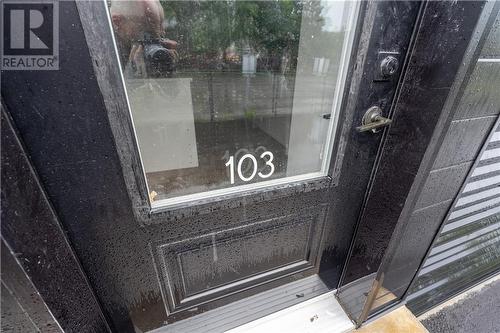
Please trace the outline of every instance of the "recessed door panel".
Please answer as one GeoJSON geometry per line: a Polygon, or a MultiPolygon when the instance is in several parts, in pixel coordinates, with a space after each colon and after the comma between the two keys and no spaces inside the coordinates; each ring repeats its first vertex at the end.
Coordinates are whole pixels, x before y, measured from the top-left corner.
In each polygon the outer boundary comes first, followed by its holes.
{"type": "Polygon", "coordinates": [[[321,207],[314,207],[308,212],[277,217],[259,221],[254,221],[240,227],[232,228],[170,243],[156,245],[156,264],[169,312],[182,311],[216,299],[220,299],[254,286],[314,267],[319,248],[319,238],[325,218],[326,204],[321,207]]]}

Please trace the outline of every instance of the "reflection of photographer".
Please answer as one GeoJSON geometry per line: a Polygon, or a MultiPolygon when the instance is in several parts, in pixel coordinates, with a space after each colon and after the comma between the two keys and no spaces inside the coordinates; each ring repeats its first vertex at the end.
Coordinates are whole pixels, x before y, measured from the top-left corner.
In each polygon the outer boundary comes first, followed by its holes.
{"type": "Polygon", "coordinates": [[[134,1],[112,0],[110,9],[113,25],[117,39],[121,61],[126,75],[134,77],[166,77],[171,76],[175,68],[175,61],[177,54],[175,50],[177,46],[177,42],[170,40],[165,37],[165,29],[163,28],[164,16],[163,8],[158,0],[138,0],[134,1]]]}
{"type": "Polygon", "coordinates": [[[158,77],[171,76],[174,70],[175,53],[163,45],[170,41],[164,38],[160,39],[148,38],[147,37],[143,40],[139,41],[142,47],[145,70],[148,77],[158,77]]]}

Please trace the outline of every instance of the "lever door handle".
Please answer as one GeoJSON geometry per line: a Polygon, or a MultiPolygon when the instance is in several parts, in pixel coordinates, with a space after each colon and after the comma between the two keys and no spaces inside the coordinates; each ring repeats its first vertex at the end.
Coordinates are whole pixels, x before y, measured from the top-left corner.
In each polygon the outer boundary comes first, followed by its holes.
{"type": "Polygon", "coordinates": [[[356,130],[359,132],[373,131],[375,133],[379,129],[388,125],[393,122],[391,121],[393,120],[380,116],[376,116],[373,121],[367,124],[365,124],[361,126],[356,127],[356,130]]]}
{"type": "Polygon", "coordinates": [[[386,126],[392,123],[392,120],[382,116],[382,111],[380,107],[376,106],[371,106],[365,113],[363,117],[361,126],[356,127],[357,132],[364,132],[371,131],[374,133],[378,132],[381,128],[386,126]]]}

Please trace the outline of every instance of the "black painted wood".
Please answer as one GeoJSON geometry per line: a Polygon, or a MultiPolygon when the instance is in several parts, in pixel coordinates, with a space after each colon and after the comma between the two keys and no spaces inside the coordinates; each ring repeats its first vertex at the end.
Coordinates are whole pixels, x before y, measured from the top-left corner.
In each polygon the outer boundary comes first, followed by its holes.
{"type": "Polygon", "coordinates": [[[63,332],[59,325],[49,311],[44,301],[27,276],[18,262],[15,255],[8,247],[2,238],[1,245],[1,261],[2,265],[1,284],[1,331],[7,333],[18,332],[22,333],[27,332],[34,332],[61,333],[63,332]]]}
{"type": "MultiPolygon", "coordinates": [[[[456,4],[441,2],[431,2],[427,3],[416,37],[409,64],[395,108],[393,122],[388,133],[388,138],[384,145],[380,164],[354,242],[352,255],[346,268],[346,273],[343,284],[351,282],[361,277],[377,271],[398,221],[402,218],[401,214],[425,153],[428,147],[454,80],[482,9],[485,2],[464,2],[456,4]],[[457,25],[459,29],[450,29],[451,25],[457,25]]],[[[449,127],[449,122],[444,127],[449,127]]]]}
{"type": "MultiPolygon", "coordinates": [[[[430,191],[435,184],[425,184],[453,118],[457,106],[456,95],[461,96],[465,87],[460,81],[468,79],[473,69],[469,65],[479,57],[478,45],[484,44],[483,30],[491,28],[491,20],[475,29],[485,2],[458,2],[453,4],[444,2],[427,2],[415,37],[409,64],[395,108],[393,122],[383,149],[381,160],[352,249],[352,255],[346,269],[339,296],[342,301],[342,293],[349,293],[351,282],[376,271],[374,282],[378,287],[372,288],[364,306],[364,310],[359,318],[354,318],[359,324],[367,318],[383,311],[384,307],[372,308],[373,301],[390,291],[392,295],[389,302],[385,302],[385,309],[400,301],[408,287],[412,276],[417,270],[438,227],[435,223],[429,223],[423,217],[442,217],[451,201],[448,197],[453,197],[453,184],[460,184],[458,170],[441,170],[450,180],[442,186],[450,186],[450,190],[430,191]],[[429,210],[412,216],[417,201],[423,189],[443,201],[443,205],[428,206],[429,210]],[[454,86],[456,76],[460,78],[454,86]]],[[[419,204],[421,210],[430,204],[424,197],[419,204]]],[[[459,151],[451,150],[447,154],[461,156],[459,151]]],[[[459,162],[467,162],[471,159],[464,158],[459,162]]]]}
{"type": "MultiPolygon", "coordinates": [[[[420,3],[399,1],[364,3],[366,16],[360,20],[359,33],[353,58],[341,121],[331,176],[316,182],[305,182],[222,198],[216,202],[202,202],[171,211],[153,212],[145,203],[144,183],[125,102],[105,10],[105,2],[93,1],[77,2],[65,1],[60,3],[60,70],[41,74],[36,72],[5,72],[2,82],[2,93],[46,192],[67,231],[71,242],[114,330],[121,332],[132,332],[136,329],[149,330],[298,279],[320,272],[325,272],[331,287],[336,287],[363,201],[383,133],[359,135],[353,128],[359,124],[366,108],[376,103],[389,111],[398,82],[399,72],[390,81],[374,82],[379,72],[378,51],[383,50],[399,51],[403,60],[420,3]],[[270,226],[269,221],[284,221],[282,226],[295,228],[296,236],[279,240],[285,249],[293,247],[304,235],[301,223],[309,223],[314,234],[307,252],[307,266],[282,278],[234,293],[190,309],[181,309],[164,298],[166,282],[162,270],[162,249],[184,248],[192,253],[210,235],[243,228],[250,234],[260,235],[259,226],[270,226]],[[183,312],[171,313],[172,305],[183,312]],[[322,246],[315,254],[313,250],[319,242],[322,246]]],[[[273,258],[277,264],[282,264],[279,258],[273,258]]]]}
{"type": "MultiPolygon", "coordinates": [[[[401,79],[405,74],[405,59],[410,45],[410,41],[421,3],[414,1],[385,1],[383,2],[367,2],[366,17],[361,36],[356,65],[348,95],[347,113],[343,121],[342,130],[336,140],[338,144],[338,152],[334,161],[333,179],[336,184],[330,210],[333,226],[330,232],[325,234],[328,244],[335,244],[327,247],[321,261],[325,271],[321,274],[327,277],[332,267],[345,272],[345,266],[348,259],[352,254],[348,254],[357,226],[367,193],[368,186],[376,169],[377,160],[372,164],[364,162],[364,159],[373,160],[379,156],[380,143],[386,140],[386,131],[375,133],[359,133],[352,128],[361,122],[362,118],[367,109],[374,105],[380,106],[388,117],[401,79]],[[400,69],[390,81],[379,82],[379,54],[381,50],[399,51],[400,69]],[[355,110],[352,115],[348,114],[351,109],[355,110]]],[[[335,279],[331,286],[337,289],[339,280],[335,279]]]]}
{"type": "MultiPolygon", "coordinates": [[[[412,279],[421,266],[428,250],[425,248],[437,234],[444,216],[449,215],[449,208],[456,199],[456,194],[463,183],[452,176],[447,183],[442,179],[435,182],[443,181],[442,186],[447,190],[425,191],[425,184],[429,184],[437,173],[452,170],[458,170],[465,165],[471,165],[491,127],[491,119],[496,117],[474,117],[467,119],[462,119],[464,113],[460,111],[469,107],[470,114],[488,114],[476,108],[490,108],[490,104],[479,98],[470,94],[468,85],[477,86],[477,76],[473,75],[477,59],[481,57],[482,49],[500,8],[500,3],[492,1],[486,3],[475,25],[474,32],[469,42],[460,68],[451,87],[451,90],[443,109],[443,118],[433,136],[432,143],[427,150],[420,173],[412,189],[414,195],[410,195],[405,210],[410,211],[416,208],[411,215],[408,223],[402,223],[396,229],[377,277],[382,283],[382,290],[389,291],[394,297],[393,303],[397,303],[405,297],[412,279]],[[446,160],[451,165],[444,168],[425,171],[436,167],[436,160],[446,160]],[[464,136],[474,138],[465,149],[465,154],[460,149],[465,141],[464,136]],[[412,200],[416,200],[428,207],[423,208],[414,207],[412,200]],[[461,127],[460,135],[456,135],[456,129],[461,127]],[[440,125],[449,123],[448,128],[440,125]],[[413,225],[419,221],[422,225],[413,225]]],[[[489,99],[488,88],[479,91],[486,101],[489,99]]],[[[383,307],[371,309],[371,316],[383,311],[383,307]]],[[[452,278],[455,274],[450,270],[449,274],[445,279],[452,278]]],[[[463,263],[457,262],[456,269],[463,263]]],[[[492,76],[483,76],[484,80],[492,76]]]]}
{"type": "MultiPolygon", "coordinates": [[[[59,324],[65,332],[109,332],[109,328],[76,257],[67,241],[66,236],[43,190],[36,174],[6,112],[1,112],[1,178],[2,182],[1,195],[1,229],[2,237],[16,255],[17,261],[21,264],[24,271],[59,324]]],[[[8,270],[2,278],[13,272],[9,268],[6,261],[2,260],[2,269],[8,270]]],[[[28,307],[27,312],[36,312],[36,308],[28,307]]],[[[31,302],[25,296],[24,302],[31,302]]],[[[2,252],[7,251],[2,246],[2,252]]]]}

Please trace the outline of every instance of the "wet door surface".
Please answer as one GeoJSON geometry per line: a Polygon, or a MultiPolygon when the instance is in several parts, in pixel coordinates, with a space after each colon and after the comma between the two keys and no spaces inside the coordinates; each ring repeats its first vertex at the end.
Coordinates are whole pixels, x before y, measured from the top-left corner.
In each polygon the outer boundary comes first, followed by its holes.
{"type": "Polygon", "coordinates": [[[114,1],[109,2],[60,2],[59,70],[41,73],[33,71],[13,71],[5,73],[2,94],[45,188],[112,326],[119,332],[145,332],[318,273],[330,288],[336,288],[384,131],[361,128],[364,112],[374,105],[380,109],[380,117],[388,116],[419,5],[409,2],[366,4],[347,2],[280,2],[114,1]],[[380,67],[384,58],[392,66],[380,67]]]}

